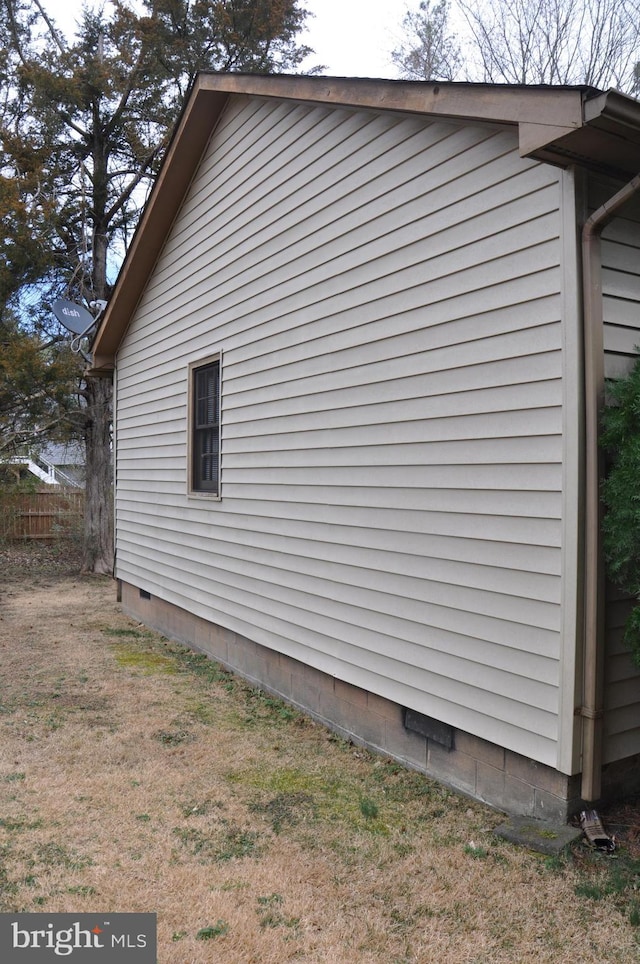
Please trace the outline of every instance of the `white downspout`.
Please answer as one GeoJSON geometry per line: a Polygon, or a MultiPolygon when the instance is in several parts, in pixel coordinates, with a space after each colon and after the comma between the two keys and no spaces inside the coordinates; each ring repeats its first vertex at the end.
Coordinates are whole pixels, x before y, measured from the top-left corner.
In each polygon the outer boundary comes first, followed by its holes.
{"type": "Polygon", "coordinates": [[[599,445],[599,422],[604,400],[604,325],[602,290],[601,233],[618,211],[640,188],[639,174],[589,217],[583,227],[582,238],[585,416],[585,469],[584,652],[583,697],[580,713],[583,719],[582,758],[582,799],[595,802],[601,795],[604,650],[605,581],[601,549],[601,514],[600,483],[602,476],[602,455],[599,445]]]}

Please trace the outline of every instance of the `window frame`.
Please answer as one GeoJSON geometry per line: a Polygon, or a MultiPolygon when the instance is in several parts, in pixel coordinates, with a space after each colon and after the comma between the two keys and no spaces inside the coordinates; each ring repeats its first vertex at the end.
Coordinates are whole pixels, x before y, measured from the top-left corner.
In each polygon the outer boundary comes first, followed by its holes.
{"type": "Polygon", "coordinates": [[[221,469],[222,427],[222,352],[218,351],[190,363],[188,371],[188,421],[187,482],[188,496],[196,498],[217,501],[221,501],[222,475],[221,469]],[[196,454],[198,449],[197,434],[207,430],[207,425],[199,426],[197,422],[196,406],[197,406],[196,390],[199,372],[217,366],[218,370],[217,401],[218,417],[216,437],[217,445],[217,477],[215,481],[215,485],[209,486],[200,485],[196,468],[196,454]]]}

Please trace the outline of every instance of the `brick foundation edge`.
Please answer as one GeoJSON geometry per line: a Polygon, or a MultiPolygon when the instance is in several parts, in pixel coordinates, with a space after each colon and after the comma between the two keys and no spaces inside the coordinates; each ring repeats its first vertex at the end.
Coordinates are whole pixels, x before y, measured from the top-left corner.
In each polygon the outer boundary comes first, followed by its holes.
{"type": "MultiPolygon", "coordinates": [[[[423,734],[406,729],[404,725],[404,708],[386,699],[347,683],[217,625],[150,594],[144,589],[118,580],[118,598],[126,614],[169,638],[203,653],[256,686],[294,706],[342,737],[417,770],[459,792],[507,813],[556,823],[566,821],[581,808],[579,775],[569,776],[463,731],[456,729],[453,748],[443,745],[423,734]]],[[[603,802],[616,796],[640,791],[640,760],[635,758],[605,767],[603,774],[603,802]]]]}

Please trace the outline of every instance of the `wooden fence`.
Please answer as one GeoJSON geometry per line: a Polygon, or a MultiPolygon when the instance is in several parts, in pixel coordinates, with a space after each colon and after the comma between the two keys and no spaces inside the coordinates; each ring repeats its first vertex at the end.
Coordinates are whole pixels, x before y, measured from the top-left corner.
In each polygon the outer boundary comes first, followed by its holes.
{"type": "Polygon", "coordinates": [[[25,493],[0,493],[0,538],[8,541],[29,540],[53,540],[70,537],[81,533],[84,507],[84,491],[55,488],[57,489],[25,493]]]}

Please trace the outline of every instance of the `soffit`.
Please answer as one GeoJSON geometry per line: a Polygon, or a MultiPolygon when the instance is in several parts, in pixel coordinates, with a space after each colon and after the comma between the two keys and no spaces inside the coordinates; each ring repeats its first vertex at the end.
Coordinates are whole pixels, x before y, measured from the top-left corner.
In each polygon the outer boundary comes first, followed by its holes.
{"type": "Polygon", "coordinates": [[[557,133],[546,139],[527,125],[520,127],[520,145],[522,154],[563,166],[575,164],[602,171],[626,181],[640,172],[640,102],[614,91],[609,91],[585,98],[583,109],[583,122],[577,129],[557,133]]]}
{"type": "Polygon", "coordinates": [[[464,121],[519,126],[520,154],[560,166],[580,164],[620,176],[640,171],[640,102],[613,92],[603,93],[587,87],[520,87],[495,85],[418,82],[274,75],[206,74],[198,75],[178,124],[94,342],[94,363],[90,374],[105,374],[113,370],[115,355],[201,159],[229,97],[247,95],[356,108],[406,112],[464,121]]]}

